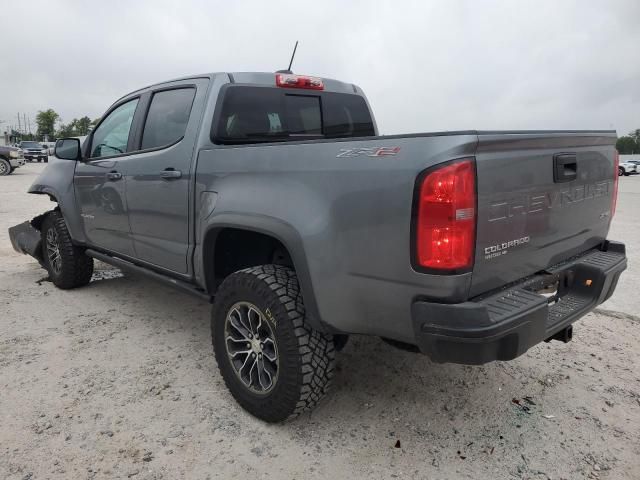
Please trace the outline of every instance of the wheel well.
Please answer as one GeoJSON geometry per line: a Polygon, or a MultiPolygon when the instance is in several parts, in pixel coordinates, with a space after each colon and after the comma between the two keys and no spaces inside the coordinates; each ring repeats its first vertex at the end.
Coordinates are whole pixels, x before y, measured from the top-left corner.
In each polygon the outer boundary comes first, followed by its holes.
{"type": "MultiPolygon", "coordinates": [[[[41,230],[42,224],[48,214],[54,211],[59,212],[60,212],[60,210],[59,206],[56,206],[55,208],[33,218],[30,222],[32,226],[38,230],[41,230]]],[[[49,197],[54,201],[52,196],[49,197]]]]}
{"type": "Polygon", "coordinates": [[[253,231],[236,228],[223,228],[207,235],[203,247],[208,291],[212,293],[228,275],[244,268],[271,263],[285,266],[294,267],[289,251],[279,240],[269,235],[253,231]]]}

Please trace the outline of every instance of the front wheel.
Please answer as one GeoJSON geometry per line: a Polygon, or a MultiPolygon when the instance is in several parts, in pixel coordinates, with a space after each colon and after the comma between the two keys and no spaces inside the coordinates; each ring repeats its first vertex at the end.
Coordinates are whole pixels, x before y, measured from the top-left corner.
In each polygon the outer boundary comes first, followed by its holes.
{"type": "Polygon", "coordinates": [[[9,162],[5,160],[0,158],[0,176],[4,176],[8,175],[12,172],[12,168],[9,162]]]}
{"type": "Polygon", "coordinates": [[[93,258],[87,256],[82,249],[73,245],[71,238],[62,215],[57,211],[52,211],[46,217],[42,224],[41,232],[42,238],[42,260],[51,280],[58,288],[69,289],[87,285],[91,279],[94,267],[93,258]]]}
{"type": "Polygon", "coordinates": [[[308,324],[296,274],[291,268],[277,265],[264,265],[239,271],[226,278],[217,292],[212,312],[212,335],[214,351],[219,369],[227,387],[238,403],[251,414],[267,422],[280,422],[314,408],[329,388],[335,361],[335,350],[332,335],[319,332],[308,324]]]}

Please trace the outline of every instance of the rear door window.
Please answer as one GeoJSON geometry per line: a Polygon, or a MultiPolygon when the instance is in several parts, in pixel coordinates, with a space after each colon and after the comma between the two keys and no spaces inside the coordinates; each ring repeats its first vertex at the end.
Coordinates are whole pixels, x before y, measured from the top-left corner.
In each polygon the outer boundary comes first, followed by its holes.
{"type": "Polygon", "coordinates": [[[142,137],[142,149],[160,148],[172,145],[183,138],[186,131],[196,89],[191,87],[161,91],[154,93],[148,111],[142,137]]]}
{"type": "Polygon", "coordinates": [[[266,87],[228,86],[223,93],[220,116],[211,133],[215,143],[230,144],[301,140],[309,139],[371,136],[376,134],[368,107],[363,97],[356,95],[326,92],[310,94],[266,87]]]}

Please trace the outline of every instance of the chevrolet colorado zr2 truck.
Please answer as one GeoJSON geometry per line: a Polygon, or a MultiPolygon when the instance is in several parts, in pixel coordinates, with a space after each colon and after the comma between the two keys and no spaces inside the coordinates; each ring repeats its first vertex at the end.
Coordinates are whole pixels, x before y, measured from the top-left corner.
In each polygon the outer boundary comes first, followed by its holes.
{"type": "Polygon", "coordinates": [[[359,86],[334,80],[283,73],[215,73],[164,82],[135,91],[114,102],[81,147],[78,139],[58,140],[54,155],[63,160],[49,164],[28,191],[48,196],[58,205],[52,210],[9,230],[14,249],[38,258],[55,285],[65,290],[90,284],[95,259],[144,274],[213,302],[211,322],[214,353],[223,379],[238,403],[252,414],[268,422],[281,421],[313,408],[329,388],[336,354],[351,333],[378,336],[396,346],[423,353],[436,362],[476,364],[517,358],[542,340],[571,340],[572,324],[611,295],[626,264],[625,245],[606,239],[616,204],[618,170],[614,131],[468,131],[379,136],[369,104],[359,86]]]}

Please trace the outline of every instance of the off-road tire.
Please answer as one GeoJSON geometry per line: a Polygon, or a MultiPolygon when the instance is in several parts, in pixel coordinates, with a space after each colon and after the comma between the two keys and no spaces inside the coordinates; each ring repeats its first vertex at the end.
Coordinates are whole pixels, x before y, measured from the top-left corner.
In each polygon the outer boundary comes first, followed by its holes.
{"type": "Polygon", "coordinates": [[[310,326],[307,321],[305,309],[296,274],[291,268],[270,264],[240,270],[227,277],[217,291],[212,311],[211,325],[213,347],[219,370],[229,390],[238,403],[251,414],[267,422],[281,422],[313,409],[329,389],[335,362],[335,350],[332,335],[323,333],[310,326]],[[274,335],[278,354],[278,376],[271,390],[265,393],[258,394],[249,389],[240,379],[229,358],[225,342],[225,325],[230,309],[239,302],[248,302],[254,305],[262,312],[274,335]]]}
{"type": "Polygon", "coordinates": [[[9,162],[4,159],[0,158],[0,176],[4,176],[8,175],[12,172],[12,168],[9,162]]]}
{"type": "Polygon", "coordinates": [[[42,224],[41,232],[42,238],[42,257],[44,265],[49,274],[49,278],[58,288],[65,289],[70,289],[87,285],[90,281],[93,273],[94,265],[93,258],[87,256],[81,248],[74,246],[64,220],[60,212],[56,211],[52,211],[47,215],[42,224]],[[57,240],[60,259],[60,266],[58,271],[53,267],[47,249],[47,234],[50,229],[53,229],[57,235],[57,240]]]}

